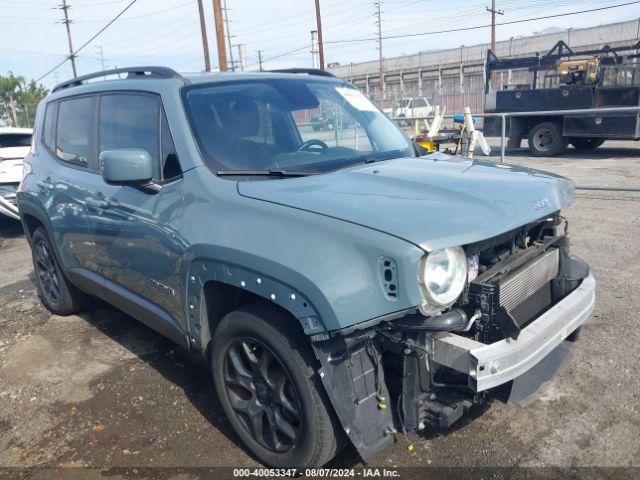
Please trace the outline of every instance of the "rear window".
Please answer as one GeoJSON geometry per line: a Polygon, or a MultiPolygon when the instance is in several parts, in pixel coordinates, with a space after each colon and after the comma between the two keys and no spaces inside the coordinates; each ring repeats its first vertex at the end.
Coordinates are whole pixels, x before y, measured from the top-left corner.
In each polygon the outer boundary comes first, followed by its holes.
{"type": "Polygon", "coordinates": [[[0,148],[21,147],[30,147],[32,134],[15,133],[0,133],[0,148]]]}
{"type": "Polygon", "coordinates": [[[55,152],[58,158],[62,161],[83,167],[88,167],[92,149],[93,111],[94,101],[92,97],[81,97],[59,102],[59,107],[55,147],[55,152]]]}

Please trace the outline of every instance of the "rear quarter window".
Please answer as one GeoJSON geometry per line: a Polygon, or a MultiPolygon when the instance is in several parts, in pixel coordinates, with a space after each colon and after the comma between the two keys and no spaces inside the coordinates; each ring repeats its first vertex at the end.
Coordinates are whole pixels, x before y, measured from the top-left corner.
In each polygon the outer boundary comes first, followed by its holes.
{"type": "Polygon", "coordinates": [[[47,105],[45,116],[44,126],[43,133],[43,141],[46,146],[52,150],[54,149],[55,114],[56,104],[51,103],[47,105]]]}

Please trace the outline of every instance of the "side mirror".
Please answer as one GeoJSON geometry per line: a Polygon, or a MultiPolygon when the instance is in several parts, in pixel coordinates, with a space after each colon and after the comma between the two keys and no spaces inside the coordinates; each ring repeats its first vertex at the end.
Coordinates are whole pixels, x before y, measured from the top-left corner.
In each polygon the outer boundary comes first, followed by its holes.
{"type": "Polygon", "coordinates": [[[102,151],[99,156],[102,176],[107,183],[115,184],[134,185],[145,185],[151,183],[153,176],[153,163],[150,155],[147,151],[140,149],[119,149],[102,151]]]}

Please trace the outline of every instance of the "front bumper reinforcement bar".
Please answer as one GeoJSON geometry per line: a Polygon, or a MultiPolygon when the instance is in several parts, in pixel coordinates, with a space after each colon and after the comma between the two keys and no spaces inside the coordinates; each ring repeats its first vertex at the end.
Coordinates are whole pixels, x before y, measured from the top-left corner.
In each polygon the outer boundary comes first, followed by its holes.
{"type": "Polygon", "coordinates": [[[594,308],[596,281],[590,273],[576,289],[522,330],[517,340],[509,338],[488,345],[450,332],[440,332],[427,336],[427,349],[430,353],[431,360],[436,363],[468,375],[468,384],[470,389],[476,392],[481,392],[503,384],[518,377],[534,366],[586,321],[594,308]]]}

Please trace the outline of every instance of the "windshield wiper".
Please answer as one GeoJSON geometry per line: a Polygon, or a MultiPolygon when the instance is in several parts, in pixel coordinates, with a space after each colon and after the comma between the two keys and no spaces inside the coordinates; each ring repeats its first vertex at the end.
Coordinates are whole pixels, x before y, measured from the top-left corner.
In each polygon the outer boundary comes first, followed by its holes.
{"type": "Polygon", "coordinates": [[[301,177],[317,174],[313,172],[293,171],[275,169],[261,170],[237,170],[227,169],[225,170],[219,170],[217,173],[218,176],[263,176],[279,178],[292,177],[301,177]]]}

